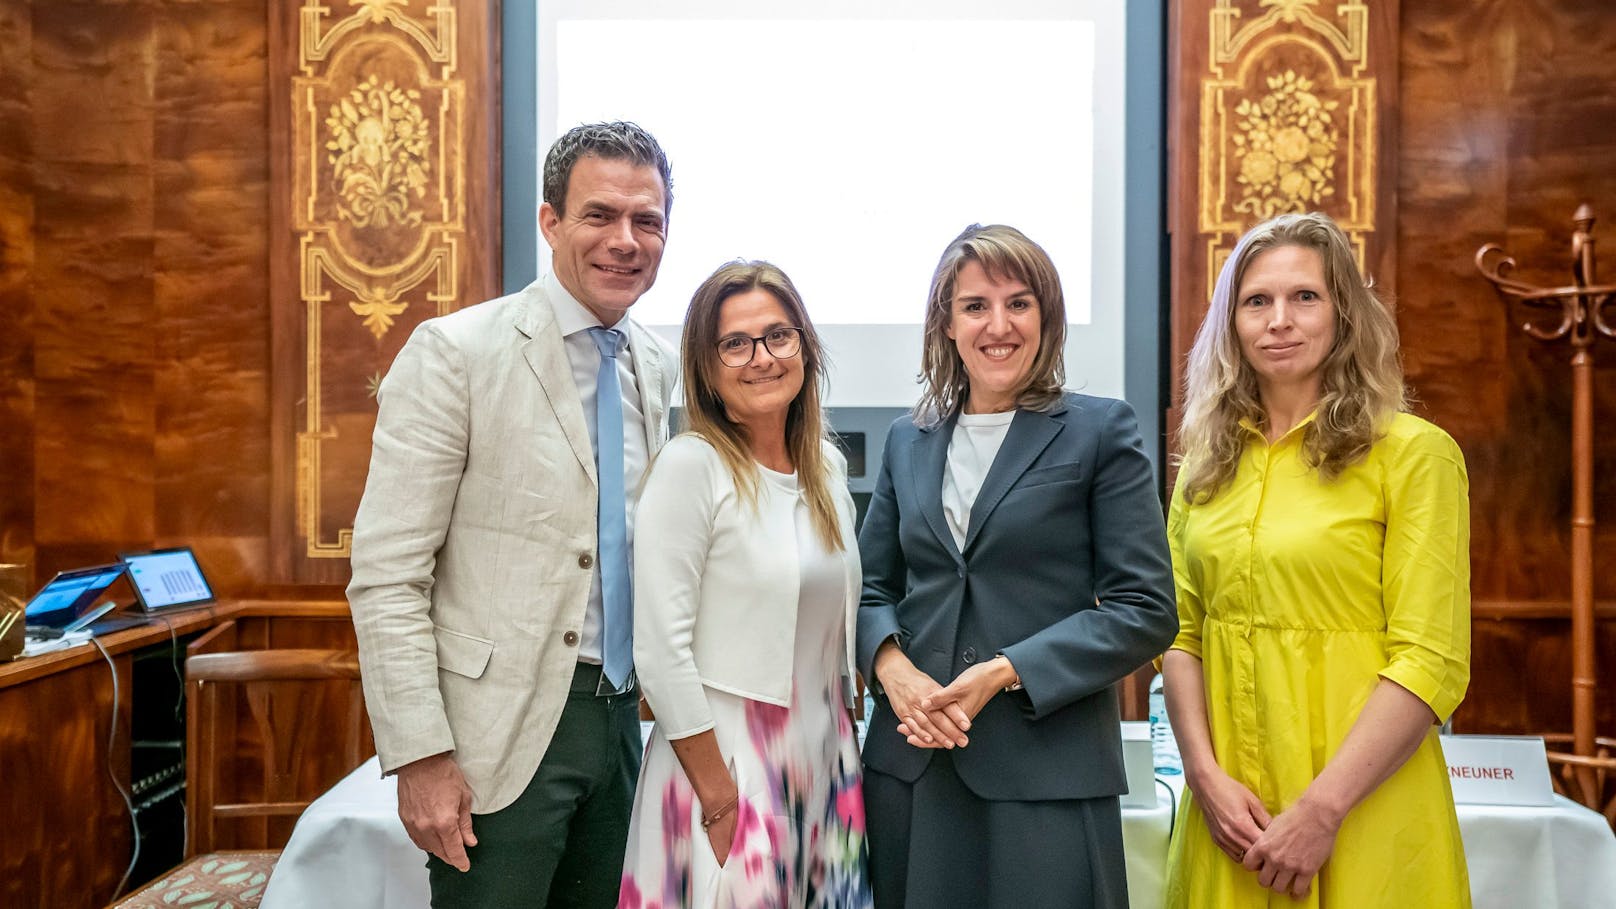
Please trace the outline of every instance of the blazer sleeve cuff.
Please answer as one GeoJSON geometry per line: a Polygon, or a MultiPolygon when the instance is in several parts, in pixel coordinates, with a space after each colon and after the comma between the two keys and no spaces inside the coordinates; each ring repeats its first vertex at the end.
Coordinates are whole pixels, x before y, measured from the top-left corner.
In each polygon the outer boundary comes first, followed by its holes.
{"type": "Polygon", "coordinates": [[[900,648],[903,643],[902,629],[892,606],[867,607],[860,607],[858,616],[857,649],[858,670],[864,678],[868,687],[872,690],[878,689],[878,683],[875,677],[873,664],[876,653],[889,638],[897,637],[900,648]]]}
{"type": "Polygon", "coordinates": [[[377,737],[378,756],[384,776],[395,774],[400,768],[420,759],[456,750],[454,740],[445,720],[440,727],[410,735],[404,741],[383,743],[381,736],[377,737]]]}

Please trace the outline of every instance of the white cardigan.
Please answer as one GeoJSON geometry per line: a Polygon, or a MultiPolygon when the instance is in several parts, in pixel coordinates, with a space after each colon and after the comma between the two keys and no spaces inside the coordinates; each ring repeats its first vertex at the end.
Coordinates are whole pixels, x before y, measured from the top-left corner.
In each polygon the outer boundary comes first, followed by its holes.
{"type": "MultiPolygon", "coordinates": [[[[667,738],[680,739],[714,727],[703,685],[777,706],[790,706],[800,579],[794,510],[801,496],[789,494],[759,477],[756,511],[740,500],[731,475],[715,449],[701,437],[686,432],[667,443],[650,468],[638,505],[634,559],[635,663],[642,690],[667,738]]],[[[854,507],[845,482],[845,460],[835,446],[824,444],[839,521],[845,580],[844,694],[851,697],[856,613],[863,580],[854,529],[854,507]]]]}

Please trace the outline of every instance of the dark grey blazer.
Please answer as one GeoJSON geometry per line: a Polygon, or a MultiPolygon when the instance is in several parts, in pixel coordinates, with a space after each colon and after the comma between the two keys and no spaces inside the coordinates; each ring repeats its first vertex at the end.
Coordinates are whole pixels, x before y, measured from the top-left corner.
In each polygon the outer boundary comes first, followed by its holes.
{"type": "MultiPolygon", "coordinates": [[[[864,574],[857,643],[859,667],[868,681],[876,648],[894,633],[915,665],[944,685],[971,665],[1003,651],[1021,676],[1025,691],[993,697],[974,721],[968,748],[953,751],[954,764],[966,786],[989,800],[1047,800],[1117,795],[1126,791],[1114,683],[1167,649],[1177,630],[1173,582],[1161,506],[1132,408],[1122,401],[1068,393],[1053,412],[1018,411],[976,500],[962,553],[947,528],[941,501],[942,478],[955,420],[924,430],[905,417],[890,429],[879,479],[859,538],[864,574]]],[[[878,695],[863,754],[867,767],[912,783],[924,771],[934,752],[910,746],[897,731],[892,707],[878,695]]]]}

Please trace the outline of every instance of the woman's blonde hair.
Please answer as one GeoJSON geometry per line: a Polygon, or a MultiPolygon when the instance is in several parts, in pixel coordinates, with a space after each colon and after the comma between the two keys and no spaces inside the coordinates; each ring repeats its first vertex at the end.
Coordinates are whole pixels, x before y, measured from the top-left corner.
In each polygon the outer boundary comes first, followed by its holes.
{"type": "Polygon", "coordinates": [[[1018,408],[1045,412],[1061,402],[1064,380],[1063,356],[1066,322],[1060,279],[1048,254],[1018,230],[1007,225],[970,225],[957,237],[944,250],[931,282],[923,335],[922,394],[913,411],[915,422],[923,427],[944,422],[960,411],[969,397],[969,377],[954,341],[948,335],[959,272],[967,262],[977,262],[991,278],[1017,280],[1027,285],[1037,299],[1040,307],[1040,346],[1016,400],[1018,408]]]}
{"type": "Polygon", "coordinates": [[[1191,348],[1185,380],[1185,408],[1179,436],[1185,500],[1198,504],[1211,499],[1233,478],[1248,439],[1242,420],[1265,430],[1268,418],[1261,401],[1255,373],[1243,355],[1234,324],[1240,286],[1252,261],[1261,253],[1280,247],[1299,247],[1317,252],[1322,260],[1326,291],[1334,307],[1334,340],[1321,366],[1321,391],[1314,420],[1305,428],[1302,442],[1304,458],[1326,482],[1366,456],[1390,417],[1406,408],[1405,390],[1398,355],[1398,334],[1394,318],[1361,276],[1348,237],[1323,213],[1285,214],[1256,225],[1243,237],[1220,271],[1209,310],[1191,348]]]}
{"type": "Polygon", "coordinates": [[[843,549],[832,489],[832,479],[822,447],[824,432],[822,405],[825,358],[822,345],[795,287],[782,270],[766,261],[736,261],[721,266],[698,287],[687,311],[682,344],[682,364],[686,417],[690,430],[713,446],[731,473],[741,500],[756,508],[759,476],[753,460],[746,427],[732,420],[716,388],[719,371],[730,369],[720,361],[717,347],[722,306],[728,298],[753,290],[766,291],[780,303],[794,326],[800,328],[803,386],[788,408],[785,431],[787,452],[794,468],[815,529],[830,552],[843,549]]]}

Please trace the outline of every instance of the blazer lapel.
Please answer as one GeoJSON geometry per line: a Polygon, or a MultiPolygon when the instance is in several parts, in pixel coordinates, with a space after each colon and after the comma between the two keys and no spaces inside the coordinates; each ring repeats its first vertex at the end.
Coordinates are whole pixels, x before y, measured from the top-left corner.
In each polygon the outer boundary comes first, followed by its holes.
{"type": "Polygon", "coordinates": [[[952,418],[941,424],[924,430],[913,442],[911,456],[914,469],[913,486],[921,512],[940,544],[957,564],[963,564],[961,553],[948,526],[941,500],[941,490],[948,448],[956,421],[952,418]]]}
{"type": "Polygon", "coordinates": [[[642,412],[645,416],[647,452],[654,455],[667,437],[664,425],[666,417],[666,391],[663,387],[664,364],[660,346],[647,330],[630,319],[627,323],[633,349],[636,382],[638,386],[642,412]]]}
{"type": "Polygon", "coordinates": [[[968,552],[988,518],[1014,484],[1063,428],[1063,424],[1048,414],[1022,410],[1018,411],[971,509],[970,523],[963,549],[968,552]]]}
{"type": "Polygon", "coordinates": [[[527,339],[522,346],[522,353],[549,401],[564,436],[593,484],[597,483],[593,449],[563,340],[550,305],[540,292],[531,290],[526,295],[526,305],[516,327],[527,339]]]}

